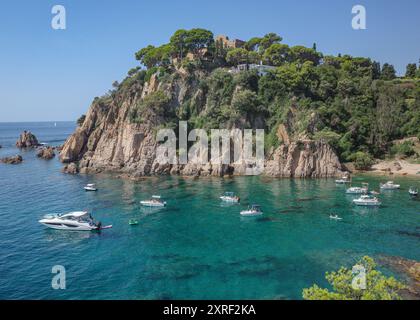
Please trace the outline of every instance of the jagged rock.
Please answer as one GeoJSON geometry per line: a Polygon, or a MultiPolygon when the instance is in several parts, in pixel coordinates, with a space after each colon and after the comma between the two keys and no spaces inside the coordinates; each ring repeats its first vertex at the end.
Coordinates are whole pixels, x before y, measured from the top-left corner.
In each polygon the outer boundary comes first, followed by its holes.
{"type": "Polygon", "coordinates": [[[36,147],[40,145],[36,137],[32,133],[28,131],[24,131],[20,136],[17,142],[16,141],[16,146],[19,148],[25,148],[36,147]]]}
{"type": "Polygon", "coordinates": [[[73,162],[64,166],[62,170],[63,173],[74,174],[80,173],[79,172],[79,168],[76,163],[73,163],[73,162]]]}
{"type": "Polygon", "coordinates": [[[393,256],[380,256],[377,260],[380,264],[390,268],[399,273],[404,275],[407,279],[408,285],[406,289],[403,293],[404,298],[409,299],[413,299],[420,300],[420,262],[399,257],[393,256]]]}
{"type": "Polygon", "coordinates": [[[15,156],[7,157],[0,159],[0,162],[6,164],[18,164],[22,163],[23,159],[22,156],[18,155],[15,156]]]}
{"type": "Polygon", "coordinates": [[[37,154],[37,157],[47,160],[49,160],[55,157],[55,153],[53,148],[51,147],[44,147],[39,150],[37,154]]]}
{"type": "MultiPolygon", "coordinates": [[[[108,172],[117,172],[126,176],[138,178],[144,176],[158,174],[188,175],[195,176],[208,176],[243,175],[253,171],[255,164],[243,161],[227,164],[208,163],[203,165],[190,163],[186,164],[162,164],[157,158],[157,149],[159,145],[155,137],[156,129],[165,125],[167,120],[150,108],[143,111],[141,123],[133,123],[129,117],[134,106],[138,105],[142,98],[160,89],[172,100],[164,107],[171,111],[177,111],[188,98],[192,101],[197,113],[206,112],[207,104],[207,98],[199,85],[199,81],[191,81],[190,77],[179,74],[169,83],[160,83],[157,77],[153,76],[144,86],[139,85],[124,92],[117,93],[112,97],[94,100],[87,114],[84,122],[69,138],[64,144],[60,153],[60,160],[66,164],[77,162],[78,166],[77,170],[71,167],[72,171],[85,173],[108,172]]],[[[300,142],[296,141],[297,137],[305,140],[307,135],[296,132],[291,132],[291,128],[296,128],[295,122],[301,119],[296,115],[300,112],[297,107],[293,107],[284,126],[279,128],[277,133],[283,145],[270,151],[263,167],[265,174],[275,177],[330,177],[342,175],[342,168],[337,156],[328,144],[320,141],[304,140],[300,142]]],[[[264,127],[264,119],[255,115],[249,119],[244,115],[229,126],[240,129],[247,127],[259,128],[264,127]]],[[[311,130],[315,130],[315,124],[320,120],[314,115],[308,115],[311,130]]]]}
{"type": "Polygon", "coordinates": [[[273,152],[271,160],[266,161],[265,174],[274,177],[294,177],[299,178],[310,177],[314,178],[325,177],[335,177],[343,174],[343,168],[338,158],[330,146],[324,142],[308,140],[307,141],[293,142],[288,146],[284,145],[281,146],[273,152]]]}

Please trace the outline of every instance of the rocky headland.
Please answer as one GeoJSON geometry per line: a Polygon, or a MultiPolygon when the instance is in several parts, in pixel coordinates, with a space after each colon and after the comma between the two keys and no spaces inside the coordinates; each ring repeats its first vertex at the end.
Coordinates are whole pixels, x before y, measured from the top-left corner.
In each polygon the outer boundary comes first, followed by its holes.
{"type": "MultiPolygon", "coordinates": [[[[209,108],[209,99],[200,87],[198,82],[210,76],[203,72],[197,72],[193,75],[197,80],[192,82],[182,68],[176,70],[170,80],[159,81],[157,75],[152,75],[150,80],[141,85],[137,83],[125,88],[121,88],[110,96],[95,99],[90,108],[83,123],[69,138],[65,143],[60,154],[61,161],[66,164],[62,171],[72,173],[84,173],[117,172],[133,177],[164,174],[170,174],[188,176],[209,176],[244,175],[249,164],[242,162],[227,164],[212,164],[198,165],[189,163],[185,165],[161,164],[156,155],[158,144],[156,140],[156,128],[164,128],[168,119],[155,109],[159,107],[166,109],[165,113],[178,113],[186,101],[194,100],[199,113],[206,113],[209,108]],[[133,119],[138,108],[146,100],[153,99],[162,94],[166,102],[161,106],[157,106],[160,102],[153,102],[149,109],[141,109],[141,122],[133,119]]],[[[272,146],[266,153],[264,174],[275,177],[334,177],[342,174],[342,167],[337,155],[327,142],[310,140],[304,132],[295,133],[293,128],[296,124],[299,111],[294,105],[287,114],[287,122],[278,127],[275,139],[282,142],[277,146],[272,146]]],[[[233,128],[264,128],[264,120],[261,115],[244,114],[228,127],[233,128]]],[[[311,130],[317,120],[313,114],[308,127],[304,131],[311,130]]],[[[239,86],[234,90],[241,91],[239,86]]]]}

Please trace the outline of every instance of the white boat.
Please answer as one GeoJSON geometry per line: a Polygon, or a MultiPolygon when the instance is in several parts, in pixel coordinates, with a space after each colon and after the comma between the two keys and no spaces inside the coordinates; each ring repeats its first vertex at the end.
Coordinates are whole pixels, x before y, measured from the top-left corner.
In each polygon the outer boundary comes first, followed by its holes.
{"type": "Polygon", "coordinates": [[[380,184],[380,188],[384,190],[393,190],[400,189],[400,185],[396,184],[395,185],[393,181],[389,181],[384,184],[380,184]]]}
{"type": "Polygon", "coordinates": [[[98,190],[95,185],[96,184],[87,184],[84,188],[85,191],[96,191],[98,190]]]}
{"type": "Polygon", "coordinates": [[[410,195],[413,196],[418,196],[418,189],[414,188],[415,187],[410,187],[409,192],[410,195]]]}
{"type": "MultiPolygon", "coordinates": [[[[95,222],[89,213],[85,211],[79,211],[75,212],[71,212],[63,215],[57,214],[49,214],[45,216],[38,222],[50,228],[54,229],[76,231],[88,231],[104,229],[100,222],[95,222]]],[[[109,228],[112,226],[108,226],[105,228],[109,228]]]]}
{"type": "Polygon", "coordinates": [[[165,207],[166,205],[166,201],[162,201],[161,198],[161,196],[154,195],[153,194],[152,199],[148,200],[140,201],[140,203],[142,206],[151,207],[165,207]]]}
{"type": "Polygon", "coordinates": [[[225,194],[221,196],[220,197],[221,200],[225,202],[236,203],[238,203],[240,200],[241,199],[232,192],[225,192],[225,194]]]}
{"type": "Polygon", "coordinates": [[[239,213],[243,216],[259,216],[263,214],[259,205],[255,205],[255,204],[251,206],[246,210],[242,211],[239,213]]]}
{"type": "Polygon", "coordinates": [[[343,176],[341,179],[335,180],[335,183],[338,184],[346,184],[351,182],[351,181],[347,176],[343,176]]]}
{"type": "Polygon", "coordinates": [[[364,194],[368,192],[368,188],[366,187],[351,187],[345,191],[347,192],[345,193],[350,194],[364,194]]]}
{"type": "Polygon", "coordinates": [[[335,220],[342,220],[342,218],[337,215],[330,215],[329,218],[335,220]]]}
{"type": "Polygon", "coordinates": [[[370,195],[362,195],[360,198],[356,199],[353,200],[353,203],[359,206],[380,206],[381,204],[381,202],[377,199],[379,198],[368,196],[370,195]]]}

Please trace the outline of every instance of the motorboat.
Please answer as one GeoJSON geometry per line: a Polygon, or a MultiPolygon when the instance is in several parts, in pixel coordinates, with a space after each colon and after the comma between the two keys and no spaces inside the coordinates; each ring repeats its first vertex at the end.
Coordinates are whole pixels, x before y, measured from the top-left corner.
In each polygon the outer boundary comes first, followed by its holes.
{"type": "Polygon", "coordinates": [[[329,218],[335,220],[342,220],[342,218],[337,215],[330,215],[329,218]]]}
{"type": "Polygon", "coordinates": [[[410,195],[413,196],[418,196],[418,189],[414,188],[415,187],[410,187],[409,192],[410,195]]]}
{"type": "Polygon", "coordinates": [[[95,184],[87,184],[84,188],[85,191],[96,191],[99,189],[97,189],[95,184]]]}
{"type": "Polygon", "coordinates": [[[366,187],[351,187],[346,190],[347,195],[348,194],[366,194],[368,192],[368,188],[366,187]]]}
{"type": "Polygon", "coordinates": [[[154,194],[150,200],[139,201],[142,206],[149,207],[165,207],[166,205],[166,201],[162,201],[161,198],[161,196],[155,195],[154,194]]]}
{"type": "Polygon", "coordinates": [[[77,211],[64,214],[49,214],[45,216],[38,222],[50,228],[55,229],[61,230],[80,231],[85,231],[100,230],[113,227],[109,226],[103,227],[100,222],[95,222],[90,214],[86,211],[77,211]]]}
{"type": "Polygon", "coordinates": [[[360,198],[356,199],[353,200],[353,203],[359,206],[380,206],[381,204],[381,203],[378,198],[367,195],[362,195],[360,198]]]}
{"type": "Polygon", "coordinates": [[[400,185],[396,184],[395,185],[393,181],[389,181],[384,184],[380,184],[380,188],[383,190],[393,190],[400,189],[400,185]]]}
{"type": "Polygon", "coordinates": [[[220,199],[225,202],[236,203],[238,203],[240,200],[241,199],[232,192],[225,192],[224,195],[220,196],[220,199]]]}
{"type": "Polygon", "coordinates": [[[348,176],[343,176],[341,179],[335,180],[335,183],[338,184],[344,184],[351,183],[351,181],[348,176]]]}
{"type": "Polygon", "coordinates": [[[130,219],[129,221],[129,225],[138,225],[139,224],[138,220],[134,219],[130,219]]]}
{"type": "Polygon", "coordinates": [[[248,207],[248,209],[240,212],[241,215],[244,216],[259,216],[263,214],[263,213],[260,206],[259,205],[253,204],[253,205],[248,207]]]}

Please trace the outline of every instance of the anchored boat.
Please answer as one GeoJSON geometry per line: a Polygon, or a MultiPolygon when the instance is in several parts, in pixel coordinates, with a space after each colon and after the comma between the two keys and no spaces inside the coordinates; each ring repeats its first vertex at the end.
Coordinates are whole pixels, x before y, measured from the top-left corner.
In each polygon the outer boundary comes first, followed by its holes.
{"type": "Polygon", "coordinates": [[[248,207],[248,209],[240,212],[241,215],[244,216],[258,216],[263,214],[263,213],[260,206],[255,204],[252,204],[254,205],[248,207]]]}
{"type": "Polygon", "coordinates": [[[410,187],[409,192],[410,195],[413,196],[418,196],[418,189],[414,188],[415,187],[410,187]]]}
{"type": "Polygon", "coordinates": [[[139,201],[142,206],[149,207],[165,207],[166,205],[166,201],[162,201],[161,198],[161,196],[155,195],[154,194],[150,200],[139,201]]]}
{"type": "Polygon", "coordinates": [[[378,199],[378,198],[367,195],[362,195],[360,198],[356,199],[353,200],[353,203],[359,206],[380,206],[381,204],[381,203],[378,199]]]}
{"type": "Polygon", "coordinates": [[[220,199],[225,202],[236,203],[238,203],[240,200],[241,199],[232,192],[225,192],[224,195],[220,196],[220,199]]]}
{"type": "Polygon", "coordinates": [[[393,190],[400,189],[400,185],[396,184],[395,185],[393,181],[389,181],[384,184],[380,184],[380,189],[385,190],[393,190]]]}
{"type": "Polygon", "coordinates": [[[86,211],[79,211],[75,212],[71,212],[66,214],[49,214],[45,216],[38,222],[50,228],[55,229],[61,230],[80,231],[87,231],[107,229],[113,226],[102,226],[101,222],[95,222],[90,214],[86,211]]]}
{"type": "Polygon", "coordinates": [[[98,190],[95,185],[96,184],[87,184],[84,188],[85,191],[96,191],[98,190]]]}

